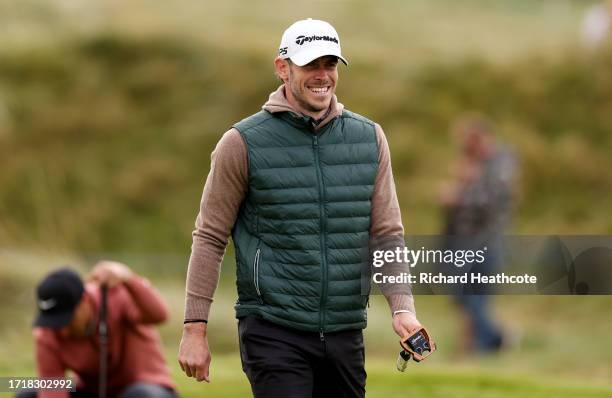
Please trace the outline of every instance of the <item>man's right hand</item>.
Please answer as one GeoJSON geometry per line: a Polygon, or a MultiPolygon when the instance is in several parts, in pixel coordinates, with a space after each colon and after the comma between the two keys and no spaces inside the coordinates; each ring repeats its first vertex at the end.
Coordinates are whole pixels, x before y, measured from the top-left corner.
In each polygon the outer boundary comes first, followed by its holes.
{"type": "Polygon", "coordinates": [[[178,361],[182,369],[188,377],[194,377],[198,381],[203,381],[210,382],[209,373],[209,369],[211,358],[207,337],[207,324],[202,321],[197,323],[188,323],[184,325],[183,334],[179,349],[178,361]]]}

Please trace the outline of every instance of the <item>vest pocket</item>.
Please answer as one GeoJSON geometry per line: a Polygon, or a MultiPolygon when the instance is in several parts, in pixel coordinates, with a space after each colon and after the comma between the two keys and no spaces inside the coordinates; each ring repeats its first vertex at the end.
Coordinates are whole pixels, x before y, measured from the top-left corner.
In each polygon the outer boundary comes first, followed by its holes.
{"type": "Polygon", "coordinates": [[[253,263],[253,281],[255,289],[255,290],[260,301],[262,301],[262,297],[259,284],[259,266],[261,254],[261,249],[259,246],[256,251],[253,263]]]}

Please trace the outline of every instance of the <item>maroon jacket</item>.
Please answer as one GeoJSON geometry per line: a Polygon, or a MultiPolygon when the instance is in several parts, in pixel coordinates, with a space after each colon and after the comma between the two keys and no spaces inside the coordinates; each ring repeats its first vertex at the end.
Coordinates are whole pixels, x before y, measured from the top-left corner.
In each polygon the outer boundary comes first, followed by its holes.
{"type": "MultiPolygon", "coordinates": [[[[146,279],[135,276],[129,281],[108,290],[108,312],[107,316],[108,330],[108,394],[110,398],[118,396],[122,390],[130,384],[137,381],[150,382],[174,388],[163,355],[159,337],[153,325],[165,321],[168,316],[168,311],[162,299],[146,279]]],[[[99,339],[97,333],[81,339],[71,338],[64,338],[57,332],[48,328],[35,328],[34,333],[36,348],[36,355],[39,377],[64,377],[67,369],[71,370],[76,380],[77,388],[86,389],[96,393],[98,389],[99,351],[99,339]]],[[[96,318],[98,317],[101,298],[100,289],[95,285],[87,283],[85,293],[93,304],[96,318]]],[[[39,392],[38,396],[44,398],[68,398],[68,392],[39,392]]]]}

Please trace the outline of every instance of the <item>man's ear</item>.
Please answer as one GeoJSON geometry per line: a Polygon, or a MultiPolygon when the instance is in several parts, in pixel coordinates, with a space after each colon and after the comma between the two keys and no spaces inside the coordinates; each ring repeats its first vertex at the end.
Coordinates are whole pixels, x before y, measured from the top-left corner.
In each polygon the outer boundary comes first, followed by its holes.
{"type": "Polygon", "coordinates": [[[288,62],[280,57],[276,57],[274,61],[275,71],[276,75],[284,82],[287,82],[289,77],[289,66],[288,62]]]}

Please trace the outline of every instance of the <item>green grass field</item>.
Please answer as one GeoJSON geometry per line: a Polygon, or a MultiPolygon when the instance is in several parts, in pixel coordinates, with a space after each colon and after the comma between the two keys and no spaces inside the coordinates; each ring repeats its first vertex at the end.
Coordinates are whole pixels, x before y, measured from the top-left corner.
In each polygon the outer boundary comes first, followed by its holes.
{"type": "MultiPolygon", "coordinates": [[[[514,376],[502,375],[485,370],[475,371],[456,371],[449,367],[428,366],[424,364],[410,368],[404,373],[400,373],[395,370],[393,361],[369,360],[367,364],[367,396],[375,398],[423,397],[434,398],[466,398],[471,397],[494,398],[522,397],[529,398],[588,398],[611,397],[612,387],[583,382],[579,382],[522,376],[514,376]]],[[[180,384],[181,392],[187,397],[206,396],[223,398],[246,397],[250,395],[250,388],[246,378],[242,372],[240,362],[236,355],[230,356],[224,355],[214,358],[214,370],[210,384],[187,380],[178,373],[176,377],[180,384]]]]}
{"type": "MultiPolygon", "coordinates": [[[[466,356],[462,354],[460,317],[447,297],[417,296],[416,302],[420,320],[430,329],[438,342],[439,352],[421,364],[411,363],[406,373],[399,373],[394,368],[398,350],[397,337],[392,333],[387,305],[381,297],[373,297],[368,319],[369,324],[365,334],[369,397],[403,397],[413,394],[420,397],[555,397],[612,397],[612,343],[609,338],[612,319],[606,315],[612,299],[607,297],[511,296],[495,297],[494,302],[495,315],[503,325],[512,343],[506,351],[494,356],[466,356]]],[[[137,269],[142,273],[149,274],[167,301],[172,311],[171,321],[159,328],[169,365],[183,397],[249,397],[249,384],[241,369],[237,347],[236,322],[233,316],[234,289],[232,263],[225,263],[221,282],[210,319],[209,340],[212,349],[211,384],[200,384],[182,374],[175,358],[180,340],[183,287],[178,263],[167,263],[176,270],[160,273],[141,264],[137,269]]],[[[0,325],[0,375],[34,375],[32,346],[29,328],[34,308],[32,289],[36,280],[56,264],[67,263],[79,264],[83,261],[71,256],[46,253],[24,255],[17,253],[0,252],[0,298],[4,304],[0,312],[4,320],[0,325]]]]}

